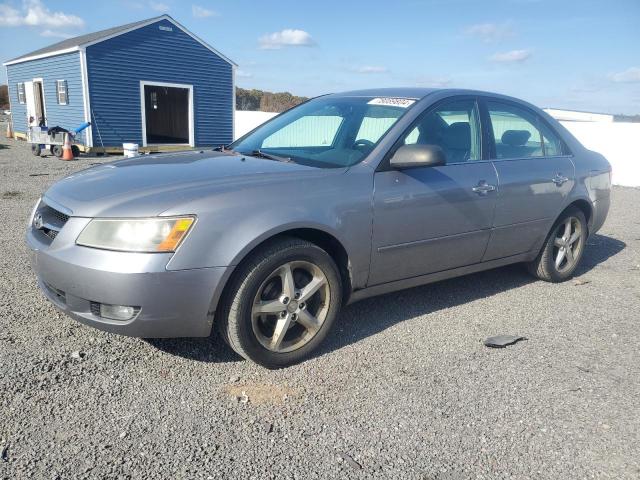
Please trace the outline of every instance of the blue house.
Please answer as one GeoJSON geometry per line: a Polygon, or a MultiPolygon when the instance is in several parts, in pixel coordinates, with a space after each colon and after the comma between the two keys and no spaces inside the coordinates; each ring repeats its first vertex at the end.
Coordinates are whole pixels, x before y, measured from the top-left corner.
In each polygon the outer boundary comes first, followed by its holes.
{"type": "Polygon", "coordinates": [[[61,126],[70,130],[88,121],[92,124],[75,140],[89,149],[93,147],[121,148],[124,142],[138,143],[142,147],[160,150],[168,145],[199,146],[223,145],[232,142],[235,99],[235,63],[189,31],[168,15],[157,17],[69,39],[5,62],[14,129],[18,133],[26,133],[29,125],[61,126]]]}

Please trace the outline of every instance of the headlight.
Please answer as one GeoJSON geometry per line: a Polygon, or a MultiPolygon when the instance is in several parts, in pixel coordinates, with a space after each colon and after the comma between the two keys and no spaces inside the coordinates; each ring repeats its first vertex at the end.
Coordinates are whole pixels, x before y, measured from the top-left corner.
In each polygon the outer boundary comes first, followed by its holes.
{"type": "Polygon", "coordinates": [[[76,240],[78,245],[103,249],[134,252],[171,252],[175,251],[188,232],[195,221],[195,217],[174,217],[172,218],[128,219],[94,219],[85,227],[76,240]]]}

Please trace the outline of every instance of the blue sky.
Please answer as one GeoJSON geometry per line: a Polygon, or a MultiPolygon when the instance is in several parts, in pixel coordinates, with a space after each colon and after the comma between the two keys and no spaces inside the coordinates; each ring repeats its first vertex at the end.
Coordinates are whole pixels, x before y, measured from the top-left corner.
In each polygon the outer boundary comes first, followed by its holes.
{"type": "MultiPolygon", "coordinates": [[[[334,91],[381,86],[443,86],[481,89],[510,94],[543,106],[615,113],[640,114],[640,0],[490,0],[294,1],[197,0],[193,2],[172,0],[90,1],[0,0],[0,59],[5,60],[52,43],[68,35],[77,35],[167,13],[239,64],[237,82],[239,86],[311,96],[334,91]]],[[[0,83],[7,80],[3,68],[0,83]]]]}

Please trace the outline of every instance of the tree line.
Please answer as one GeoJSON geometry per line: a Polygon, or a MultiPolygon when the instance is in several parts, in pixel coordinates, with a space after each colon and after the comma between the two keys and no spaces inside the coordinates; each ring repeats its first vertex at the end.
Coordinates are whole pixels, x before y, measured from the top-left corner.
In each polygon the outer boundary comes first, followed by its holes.
{"type": "Polygon", "coordinates": [[[293,107],[307,100],[307,97],[296,96],[288,92],[279,92],[275,93],[256,89],[245,89],[236,87],[236,110],[246,110],[272,112],[281,112],[293,107]]]}
{"type": "Polygon", "coordinates": [[[0,85],[0,109],[9,109],[9,105],[8,86],[6,85],[0,85]]]}

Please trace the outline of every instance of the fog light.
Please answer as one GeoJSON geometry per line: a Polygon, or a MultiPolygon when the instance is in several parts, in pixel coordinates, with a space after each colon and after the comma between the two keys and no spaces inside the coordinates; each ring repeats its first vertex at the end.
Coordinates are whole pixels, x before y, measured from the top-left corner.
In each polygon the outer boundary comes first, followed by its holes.
{"type": "Polygon", "coordinates": [[[100,316],[104,318],[123,321],[126,320],[130,320],[134,316],[136,312],[136,308],[131,306],[100,304],[100,316]]]}

